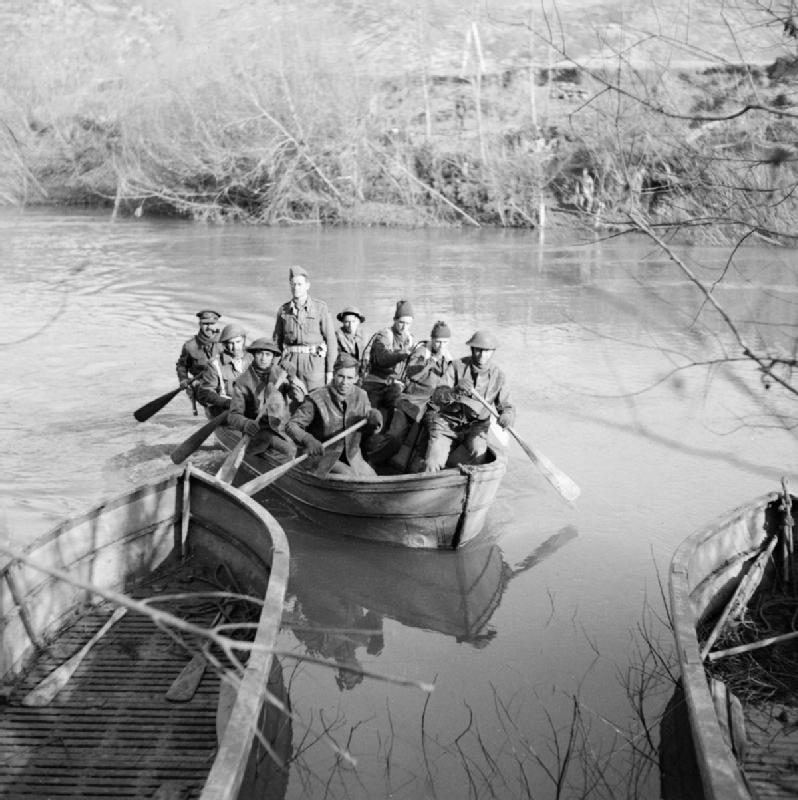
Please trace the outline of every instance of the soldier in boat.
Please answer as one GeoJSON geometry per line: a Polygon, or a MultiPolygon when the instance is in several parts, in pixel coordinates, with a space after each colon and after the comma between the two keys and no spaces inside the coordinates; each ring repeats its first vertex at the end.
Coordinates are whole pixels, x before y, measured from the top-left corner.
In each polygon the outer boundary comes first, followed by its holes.
{"type": "Polygon", "coordinates": [[[494,335],[488,331],[478,329],[466,343],[471,349],[471,355],[454,361],[439,385],[431,394],[430,409],[425,415],[429,436],[425,472],[436,472],[447,466],[454,466],[459,463],[478,464],[483,463],[487,449],[487,438],[491,416],[488,408],[470,392],[474,388],[488,404],[496,409],[500,427],[512,426],[515,415],[504,373],[492,360],[498,343],[494,335]]]}
{"type": "Polygon", "coordinates": [[[183,344],[179,357],[176,363],[176,372],[181,388],[185,389],[194,409],[195,416],[197,412],[196,406],[195,385],[204,369],[210,361],[220,354],[222,346],[218,338],[219,331],[216,325],[221,316],[219,312],[209,309],[205,309],[196,313],[199,323],[198,332],[183,344]]]}
{"type": "Polygon", "coordinates": [[[366,429],[377,430],[382,426],[382,418],[379,412],[371,407],[366,391],[357,386],[359,362],[351,355],[344,353],[339,355],[335,362],[332,381],[327,385],[309,393],[287,423],[286,431],[293,441],[304,447],[305,451],[314,458],[309,460],[309,470],[317,475],[338,474],[371,477],[376,475],[374,470],[364,459],[360,449],[361,437],[360,429],[326,449],[322,446],[322,442],[363,419],[367,420],[366,429]]]}
{"type": "Polygon", "coordinates": [[[247,333],[242,326],[236,323],[230,323],[223,328],[219,338],[224,350],[208,364],[202,372],[196,393],[197,399],[214,417],[231,406],[233,386],[249,367],[253,357],[245,351],[247,333]]]}
{"type": "Polygon", "coordinates": [[[365,354],[365,345],[360,326],[367,319],[355,306],[348,306],[336,315],[341,325],[336,332],[336,337],[339,353],[345,352],[353,356],[361,363],[365,354]]]}
{"type": "Polygon", "coordinates": [[[292,458],[296,451],[295,445],[285,432],[285,424],[308,392],[302,381],[275,361],[281,354],[280,348],[270,339],[258,338],[245,348],[252,356],[252,362],[247,370],[234,383],[227,425],[252,437],[247,452],[255,454],[270,450],[273,454],[286,460],[292,458]]]}
{"type": "Polygon", "coordinates": [[[401,387],[393,386],[401,374],[405,362],[413,347],[414,342],[410,330],[413,320],[413,308],[408,300],[399,300],[396,305],[393,322],[391,326],[375,334],[370,348],[368,370],[362,384],[368,395],[372,406],[380,411],[388,422],[391,410],[401,391],[401,387]]]}
{"type": "Polygon", "coordinates": [[[402,392],[396,402],[388,430],[373,447],[373,454],[369,459],[372,464],[383,463],[396,454],[405,442],[408,450],[396,465],[402,472],[406,470],[414,447],[423,445],[417,442],[421,428],[420,423],[427,408],[427,403],[433,391],[441,382],[451,367],[452,359],[449,350],[451,331],[446,322],[439,320],[433,325],[428,342],[419,342],[410,353],[400,379],[395,385],[402,387],[402,392]]]}
{"type": "Polygon", "coordinates": [[[309,294],[310,283],[308,274],[302,267],[292,266],[289,271],[289,277],[292,299],[281,305],[277,312],[273,338],[281,349],[283,365],[293,364],[298,376],[310,391],[324,386],[330,381],[337,352],[337,345],[334,327],[327,305],[322,301],[311,298],[309,294]]]}

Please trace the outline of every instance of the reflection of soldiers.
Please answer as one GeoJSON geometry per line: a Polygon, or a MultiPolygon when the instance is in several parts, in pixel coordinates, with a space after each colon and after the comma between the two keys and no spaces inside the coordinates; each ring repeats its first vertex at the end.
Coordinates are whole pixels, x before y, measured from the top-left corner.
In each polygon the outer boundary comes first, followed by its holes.
{"type": "Polygon", "coordinates": [[[318,656],[339,666],[335,679],[340,691],[352,689],[364,679],[363,668],[356,655],[357,648],[365,646],[368,655],[378,656],[384,647],[383,619],[380,615],[355,604],[340,599],[338,603],[321,603],[316,607],[313,601],[303,604],[297,599],[294,612],[299,618],[299,625],[293,628],[294,634],[306,647],[308,654],[318,656]]]}

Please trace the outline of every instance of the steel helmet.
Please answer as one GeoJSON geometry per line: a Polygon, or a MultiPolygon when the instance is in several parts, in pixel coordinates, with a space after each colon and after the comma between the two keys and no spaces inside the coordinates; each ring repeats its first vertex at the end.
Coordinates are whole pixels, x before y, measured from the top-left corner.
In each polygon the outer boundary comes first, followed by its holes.
{"type": "Polygon", "coordinates": [[[494,335],[489,330],[477,330],[466,343],[467,346],[487,350],[494,350],[498,348],[498,343],[494,335]]]}
{"type": "Polygon", "coordinates": [[[277,355],[280,355],[282,351],[278,345],[273,340],[263,337],[257,339],[245,348],[247,351],[252,353],[260,351],[267,351],[277,355]]]}
{"type": "Polygon", "coordinates": [[[229,323],[223,328],[219,337],[220,342],[224,342],[230,339],[240,336],[246,336],[246,331],[243,326],[237,323],[229,323]]]}

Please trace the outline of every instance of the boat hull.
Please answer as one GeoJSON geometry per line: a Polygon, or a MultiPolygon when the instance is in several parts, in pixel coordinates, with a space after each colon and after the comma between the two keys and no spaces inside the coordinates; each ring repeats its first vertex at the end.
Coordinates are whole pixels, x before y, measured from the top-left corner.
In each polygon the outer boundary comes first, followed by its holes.
{"type": "MultiPolygon", "coordinates": [[[[340,476],[318,477],[297,466],[276,481],[274,485],[298,512],[319,526],[339,534],[412,548],[451,549],[459,547],[476,538],[484,528],[487,516],[506,470],[506,456],[492,452],[493,460],[481,466],[449,469],[433,474],[410,474],[361,479],[340,476]]],[[[281,464],[267,454],[256,455],[246,454],[236,481],[239,485],[281,464]]],[[[236,432],[223,428],[217,431],[217,437],[225,448],[231,449],[239,439],[236,432]]]]}
{"type": "Polygon", "coordinates": [[[725,732],[726,721],[719,720],[701,653],[698,631],[719,615],[731,598],[750,564],[774,528],[773,518],[780,501],[780,494],[772,493],[740,507],[686,539],[678,548],[672,560],[669,576],[670,601],[678,657],[696,757],[706,800],[751,800],[751,775],[745,775],[733,752],[725,732]]]}
{"type": "MultiPolygon", "coordinates": [[[[267,688],[280,684],[272,651],[279,628],[288,575],[288,547],[282,528],[263,508],[242,493],[206,474],[190,470],[133,490],[53,529],[20,553],[5,552],[0,567],[0,670],[6,687],[21,687],[36,659],[47,654],[43,647],[66,629],[66,636],[92,613],[86,609],[99,595],[117,603],[155,576],[189,566],[189,571],[224,564],[241,591],[263,600],[253,639],[254,647],[229,702],[224,725],[216,741],[213,718],[218,716],[215,692],[197,691],[197,703],[211,719],[210,759],[197,758],[189,742],[175,765],[159,776],[198,765],[202,800],[235,800],[256,778],[259,745],[253,746],[259,726],[263,726],[267,688]]],[[[37,730],[43,713],[48,721],[44,733],[61,724],[60,717],[77,718],[82,726],[62,746],[82,754],[93,740],[94,709],[112,708],[116,699],[123,703],[128,735],[144,725],[136,741],[142,747],[159,736],[153,710],[159,708],[162,720],[191,714],[190,704],[162,704],[163,692],[154,690],[158,676],[153,674],[140,695],[123,697],[133,683],[138,661],[150,665],[149,656],[133,645],[120,677],[101,691],[101,676],[90,671],[104,659],[97,651],[112,652],[114,641],[97,644],[57,697],[44,710],[27,708],[12,692],[0,718],[0,733],[7,747],[20,744],[14,724],[37,730]]],[[[98,779],[109,796],[122,795],[132,780],[143,797],[159,791],[182,791],[177,780],[146,788],[142,783],[153,759],[119,745],[107,764],[87,764],[84,773],[70,772],[70,764],[42,761],[48,742],[15,750],[14,767],[3,776],[6,791],[31,784],[47,794],[46,781],[54,781],[59,796],[84,797],[84,781],[98,779]]],[[[133,607],[105,638],[122,640],[122,627],[158,629],[133,607]]],[[[181,667],[187,660],[179,648],[174,656],[181,667]]],[[[165,673],[166,686],[176,675],[172,666],[165,673]]],[[[76,754],[66,762],[81,760],[76,754]]]]}

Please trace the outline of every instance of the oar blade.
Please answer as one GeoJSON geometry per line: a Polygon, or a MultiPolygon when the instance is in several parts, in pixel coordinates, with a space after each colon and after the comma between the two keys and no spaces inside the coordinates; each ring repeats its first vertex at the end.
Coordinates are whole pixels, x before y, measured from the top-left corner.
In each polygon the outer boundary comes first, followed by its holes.
{"type": "Polygon", "coordinates": [[[173,682],[166,693],[165,698],[173,702],[188,702],[195,694],[204,674],[206,667],[206,660],[203,653],[197,653],[189,662],[173,682]]]}
{"type": "Polygon", "coordinates": [[[230,452],[216,474],[216,477],[227,483],[231,483],[237,473],[242,461],[247,447],[250,441],[251,437],[244,433],[240,440],[230,452]]]}
{"type": "Polygon", "coordinates": [[[134,416],[137,421],[142,422],[146,421],[163,408],[180,393],[181,387],[179,387],[166,393],[145,404],[133,412],[134,416]]]}
{"type": "Polygon", "coordinates": [[[511,432],[518,443],[527,455],[537,466],[546,479],[558,492],[562,497],[570,503],[574,503],[581,494],[581,489],[573,480],[560,470],[542,453],[538,450],[534,450],[511,430],[511,432]]]}
{"type": "Polygon", "coordinates": [[[171,457],[173,463],[180,464],[194,452],[198,449],[217,427],[225,422],[230,410],[225,410],[222,414],[212,419],[196,431],[172,452],[171,457]]]}
{"type": "Polygon", "coordinates": [[[119,620],[126,614],[127,608],[121,607],[116,609],[112,615],[84,646],[65,662],[53,671],[22,699],[22,705],[33,707],[39,707],[48,705],[69,681],[88,653],[91,647],[119,620]]]}

